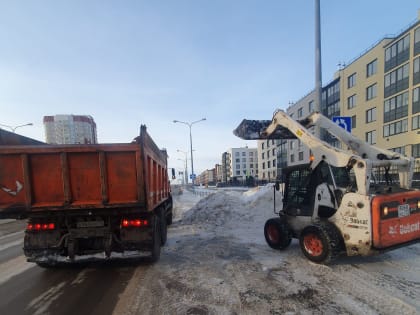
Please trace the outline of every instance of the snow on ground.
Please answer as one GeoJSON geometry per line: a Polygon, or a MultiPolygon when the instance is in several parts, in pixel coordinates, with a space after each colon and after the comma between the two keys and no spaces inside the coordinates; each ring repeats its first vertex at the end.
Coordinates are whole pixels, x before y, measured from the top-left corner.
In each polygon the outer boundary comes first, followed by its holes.
{"type": "MultiPolygon", "coordinates": [[[[162,250],[161,260],[146,271],[139,269],[129,286],[133,299],[123,309],[118,307],[119,313],[156,314],[420,314],[420,244],[414,245],[374,257],[343,257],[333,264],[328,266],[311,263],[301,253],[298,243],[295,239],[287,250],[277,252],[266,245],[263,233],[263,227],[266,220],[273,216],[273,186],[267,186],[245,191],[216,190],[204,197],[188,191],[174,195],[174,224],[169,228],[168,242],[162,250]]],[[[278,194],[275,199],[281,200],[278,194]]]]}

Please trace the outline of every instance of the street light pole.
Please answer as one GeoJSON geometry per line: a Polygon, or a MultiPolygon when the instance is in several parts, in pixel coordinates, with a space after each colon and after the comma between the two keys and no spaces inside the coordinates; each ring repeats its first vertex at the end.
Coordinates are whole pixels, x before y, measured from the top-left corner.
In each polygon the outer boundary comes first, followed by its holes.
{"type": "Polygon", "coordinates": [[[206,118],[202,118],[202,119],[196,121],[190,122],[192,123],[175,120],[172,122],[177,123],[181,123],[187,125],[189,128],[190,142],[191,160],[191,176],[193,188],[194,188],[195,178],[194,178],[195,176],[193,162],[193,158],[192,139],[192,133],[191,128],[193,124],[206,120],[206,118]]]}
{"type": "Polygon", "coordinates": [[[12,130],[13,133],[15,133],[15,130],[20,127],[29,126],[33,126],[33,123],[29,123],[25,124],[16,126],[11,126],[3,124],[0,124],[0,126],[6,127],[12,130]]]}
{"type": "Polygon", "coordinates": [[[183,151],[178,149],[177,152],[180,152],[185,154],[185,160],[183,159],[181,160],[184,160],[185,164],[184,175],[185,181],[185,185],[188,185],[188,179],[187,162],[188,158],[187,157],[188,152],[183,151]]]}

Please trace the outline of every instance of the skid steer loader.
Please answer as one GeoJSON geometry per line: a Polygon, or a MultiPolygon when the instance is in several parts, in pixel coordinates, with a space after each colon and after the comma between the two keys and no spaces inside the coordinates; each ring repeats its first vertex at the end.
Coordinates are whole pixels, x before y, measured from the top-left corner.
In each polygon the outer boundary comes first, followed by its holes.
{"type": "Polygon", "coordinates": [[[323,115],[316,112],[301,121],[296,121],[281,110],[277,110],[271,121],[245,120],[233,131],[235,135],[246,140],[269,139],[298,139],[310,149],[311,159],[309,163],[286,168],[282,170],[283,205],[276,218],[269,219],[264,226],[264,235],[269,246],[278,250],[286,249],[290,244],[293,237],[299,239],[301,250],[308,259],[317,263],[327,263],[341,254],[366,256],[414,243],[420,241],[420,191],[411,188],[414,166],[414,159],[405,157],[395,152],[378,148],[358,139],[323,115]],[[347,146],[347,150],[338,149],[319,139],[307,129],[313,126],[323,128],[347,146]]]}

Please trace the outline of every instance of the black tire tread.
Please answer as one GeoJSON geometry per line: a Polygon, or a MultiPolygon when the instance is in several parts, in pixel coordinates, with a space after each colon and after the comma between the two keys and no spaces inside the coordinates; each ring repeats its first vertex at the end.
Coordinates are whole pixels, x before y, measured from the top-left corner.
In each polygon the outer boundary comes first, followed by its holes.
{"type": "Polygon", "coordinates": [[[271,248],[279,250],[283,250],[285,249],[290,245],[292,238],[290,234],[290,230],[286,220],[280,217],[280,218],[276,217],[278,218],[272,218],[266,221],[264,228],[264,235],[267,243],[271,248]],[[268,225],[272,225],[271,224],[276,226],[280,235],[280,242],[276,244],[271,242],[268,237],[267,233],[267,229],[268,225]]]}
{"type": "Polygon", "coordinates": [[[328,222],[318,222],[304,228],[304,230],[302,231],[299,239],[301,248],[306,257],[310,260],[317,263],[327,264],[335,260],[341,253],[343,248],[341,235],[336,227],[332,223],[328,222]],[[321,254],[321,258],[311,256],[305,249],[303,243],[303,236],[309,232],[314,232],[319,234],[321,238],[325,239],[326,246],[327,252],[323,258],[321,254]]]}

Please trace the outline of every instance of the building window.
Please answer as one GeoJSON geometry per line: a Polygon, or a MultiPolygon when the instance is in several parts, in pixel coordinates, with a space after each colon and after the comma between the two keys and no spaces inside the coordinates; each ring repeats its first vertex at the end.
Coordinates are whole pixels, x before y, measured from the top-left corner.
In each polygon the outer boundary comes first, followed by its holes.
{"type": "Polygon", "coordinates": [[[370,86],[366,89],[366,100],[370,100],[376,97],[377,95],[377,85],[376,83],[370,86]]]}
{"type": "Polygon", "coordinates": [[[330,117],[336,116],[340,116],[340,104],[339,102],[335,102],[335,103],[328,105],[327,110],[327,116],[330,117]]]}
{"type": "Polygon", "coordinates": [[[267,160],[270,156],[270,151],[267,151],[267,160]]]}
{"type": "Polygon", "coordinates": [[[419,83],[420,83],[420,57],[414,59],[413,70],[413,84],[415,85],[419,83]]]}
{"type": "Polygon", "coordinates": [[[309,113],[311,113],[315,111],[314,105],[314,101],[310,101],[308,107],[309,113]]]}
{"type": "Polygon", "coordinates": [[[243,164],[242,167],[244,169],[246,169],[246,164],[243,164]]]}
{"type": "Polygon", "coordinates": [[[242,162],[246,162],[246,158],[242,158],[242,162]]]}
{"type": "Polygon", "coordinates": [[[408,63],[403,66],[391,72],[385,76],[384,93],[384,97],[386,98],[392,95],[404,90],[408,88],[409,84],[409,65],[408,63]]]}
{"type": "Polygon", "coordinates": [[[250,169],[253,169],[254,165],[252,164],[250,164],[250,169]]]}
{"type": "Polygon", "coordinates": [[[303,160],[303,152],[302,151],[298,153],[298,160],[301,161],[303,160]]]}
{"type": "Polygon", "coordinates": [[[384,137],[387,137],[402,133],[407,132],[408,130],[408,119],[405,119],[400,121],[386,125],[384,125],[383,129],[383,133],[384,137]]]}
{"type": "Polygon", "coordinates": [[[271,168],[271,161],[268,161],[267,164],[267,168],[271,168]]]}
{"type": "Polygon", "coordinates": [[[265,162],[263,162],[262,165],[262,169],[265,169],[265,162]]]}
{"type": "Polygon", "coordinates": [[[408,115],[408,98],[409,96],[408,92],[406,92],[389,99],[384,101],[384,122],[387,122],[405,117],[408,115]]]}
{"type": "Polygon", "coordinates": [[[277,166],[276,165],[276,161],[274,158],[272,162],[273,167],[277,166]]]}
{"type": "Polygon", "coordinates": [[[238,157],[240,155],[239,152],[235,152],[235,156],[238,157]]]}
{"type": "Polygon", "coordinates": [[[293,150],[295,145],[293,144],[295,143],[293,139],[291,142],[290,140],[290,149],[293,150]]]}
{"type": "Polygon", "coordinates": [[[376,107],[372,108],[366,111],[366,123],[370,123],[371,122],[376,121],[376,107]]]}
{"type": "Polygon", "coordinates": [[[349,97],[348,96],[347,103],[347,108],[350,109],[354,108],[356,105],[357,97],[355,93],[354,95],[353,95],[349,97]]]}
{"type": "Polygon", "coordinates": [[[242,156],[246,156],[246,152],[242,152],[242,156]]]}
{"type": "Polygon", "coordinates": [[[240,169],[240,164],[236,164],[236,168],[237,170],[240,169]]]}
{"type": "Polygon", "coordinates": [[[272,149],[272,155],[275,156],[276,154],[275,149],[272,149]]]}
{"type": "Polygon", "coordinates": [[[262,155],[262,159],[265,159],[265,153],[263,151],[262,155]]]}
{"type": "Polygon", "coordinates": [[[403,63],[409,59],[409,57],[410,35],[408,33],[407,35],[385,50],[385,72],[387,72],[391,69],[403,63]]]}
{"type": "Polygon", "coordinates": [[[420,88],[416,88],[413,90],[413,94],[412,113],[414,114],[420,112],[420,88]]]}
{"type": "Polygon", "coordinates": [[[413,117],[412,118],[412,130],[420,129],[420,115],[418,115],[413,117]]]}
{"type": "Polygon", "coordinates": [[[298,118],[301,118],[303,115],[303,108],[299,108],[298,111],[298,118]]]}
{"type": "Polygon", "coordinates": [[[377,73],[377,59],[375,59],[375,60],[371,62],[368,64],[367,65],[366,74],[367,72],[367,77],[369,77],[377,73]]]}
{"type": "Polygon", "coordinates": [[[264,149],[264,142],[262,142],[261,148],[264,149]]]}
{"type": "Polygon", "coordinates": [[[400,155],[405,155],[405,146],[402,147],[392,148],[390,150],[397,153],[402,154],[400,155]]]}
{"type": "Polygon", "coordinates": [[[370,144],[376,144],[376,130],[372,130],[372,131],[366,133],[366,142],[368,142],[370,144]]]}
{"type": "Polygon", "coordinates": [[[290,161],[291,163],[295,162],[294,154],[291,154],[290,157],[290,161]]]}
{"type": "Polygon", "coordinates": [[[356,82],[356,73],[354,73],[348,77],[347,80],[347,87],[349,88],[353,88],[351,87],[355,86],[356,82]]]}
{"type": "Polygon", "coordinates": [[[253,161],[254,163],[253,158],[249,158],[249,162],[253,163],[253,161]]]}
{"type": "Polygon", "coordinates": [[[356,128],[356,115],[355,115],[351,117],[351,127],[352,129],[356,128]]]}
{"type": "Polygon", "coordinates": [[[236,163],[240,163],[240,158],[236,158],[235,161],[236,163]]]}
{"type": "Polygon", "coordinates": [[[240,171],[236,171],[236,175],[239,176],[240,175],[240,171]]]}
{"type": "Polygon", "coordinates": [[[412,147],[412,157],[417,158],[419,158],[420,156],[420,144],[413,144],[412,147]]]}
{"type": "Polygon", "coordinates": [[[250,158],[252,155],[253,157],[253,152],[251,150],[249,153],[250,158]]]}
{"type": "Polygon", "coordinates": [[[420,53],[420,27],[416,29],[414,35],[414,55],[416,55],[420,53]]]}

